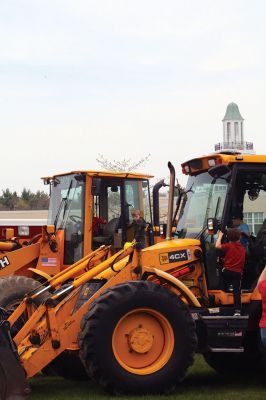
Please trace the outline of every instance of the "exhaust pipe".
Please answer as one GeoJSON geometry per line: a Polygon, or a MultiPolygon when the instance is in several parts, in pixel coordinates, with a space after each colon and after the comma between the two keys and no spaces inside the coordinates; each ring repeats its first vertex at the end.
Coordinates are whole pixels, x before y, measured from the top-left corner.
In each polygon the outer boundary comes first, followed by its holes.
{"type": "Polygon", "coordinates": [[[172,234],[172,228],[173,208],[174,195],[175,185],[175,169],[171,162],[168,162],[168,166],[170,173],[169,195],[168,202],[168,206],[167,225],[166,236],[166,240],[171,240],[172,234]]]}
{"type": "Polygon", "coordinates": [[[164,180],[165,179],[162,179],[154,185],[153,190],[153,216],[154,226],[159,226],[160,221],[159,220],[159,191],[161,188],[166,186],[164,180]]]}
{"type": "Polygon", "coordinates": [[[2,321],[0,324],[0,400],[24,400],[30,392],[30,389],[26,377],[25,371],[20,363],[19,358],[16,347],[11,337],[10,328],[10,324],[6,321],[2,321]]]}

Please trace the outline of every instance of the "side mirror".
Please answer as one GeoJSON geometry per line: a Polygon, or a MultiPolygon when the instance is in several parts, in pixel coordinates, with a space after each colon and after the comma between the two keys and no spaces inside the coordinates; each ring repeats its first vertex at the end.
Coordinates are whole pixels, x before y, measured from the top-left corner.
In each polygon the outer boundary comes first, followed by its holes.
{"type": "Polygon", "coordinates": [[[93,177],[92,180],[92,187],[91,189],[92,195],[96,195],[94,196],[100,195],[101,187],[101,182],[102,182],[101,178],[95,177],[93,177]]]}
{"type": "Polygon", "coordinates": [[[218,229],[218,220],[215,218],[208,218],[207,221],[207,230],[209,235],[213,235],[217,233],[218,229]]]}
{"type": "Polygon", "coordinates": [[[118,186],[116,185],[112,185],[111,188],[111,192],[117,193],[118,191],[118,186]]]}
{"type": "Polygon", "coordinates": [[[217,179],[218,178],[229,173],[231,171],[228,167],[228,166],[224,164],[220,164],[220,165],[215,166],[208,169],[208,172],[212,177],[217,179]]]}

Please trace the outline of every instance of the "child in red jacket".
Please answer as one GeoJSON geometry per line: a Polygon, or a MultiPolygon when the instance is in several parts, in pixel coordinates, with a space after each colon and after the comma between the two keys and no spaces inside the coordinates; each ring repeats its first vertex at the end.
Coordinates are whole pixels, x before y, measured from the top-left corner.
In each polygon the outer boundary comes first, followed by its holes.
{"type": "Polygon", "coordinates": [[[266,265],[260,276],[258,281],[258,285],[257,286],[262,298],[262,315],[259,326],[260,326],[261,339],[264,346],[266,346],[266,265]]]}
{"type": "Polygon", "coordinates": [[[227,230],[227,236],[229,243],[221,244],[223,233],[219,231],[215,247],[221,250],[224,254],[224,267],[222,271],[224,282],[226,287],[232,284],[233,290],[235,313],[234,315],[237,316],[241,315],[241,280],[244,267],[245,259],[245,250],[240,242],[241,232],[238,228],[233,228],[227,230]]]}

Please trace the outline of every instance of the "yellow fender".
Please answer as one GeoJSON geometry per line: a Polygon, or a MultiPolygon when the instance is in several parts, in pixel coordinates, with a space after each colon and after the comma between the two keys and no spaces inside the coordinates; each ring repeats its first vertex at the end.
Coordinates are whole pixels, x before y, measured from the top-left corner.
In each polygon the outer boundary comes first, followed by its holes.
{"type": "Polygon", "coordinates": [[[202,307],[201,305],[195,296],[184,283],[170,274],[156,268],[150,267],[144,267],[143,270],[144,273],[147,272],[164,279],[166,281],[172,286],[178,289],[188,301],[193,306],[201,308],[202,307]]]}
{"type": "Polygon", "coordinates": [[[48,281],[50,278],[51,280],[51,276],[43,271],[35,268],[28,268],[28,271],[34,272],[32,273],[43,278],[48,281]]]}

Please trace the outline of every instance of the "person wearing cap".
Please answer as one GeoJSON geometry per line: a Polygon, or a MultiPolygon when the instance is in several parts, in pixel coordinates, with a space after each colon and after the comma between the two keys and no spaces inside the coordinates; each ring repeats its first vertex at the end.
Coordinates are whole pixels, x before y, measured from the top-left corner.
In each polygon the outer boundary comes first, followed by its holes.
{"type": "Polygon", "coordinates": [[[232,226],[233,228],[237,228],[240,230],[241,234],[240,242],[246,250],[248,245],[250,234],[249,228],[248,226],[243,220],[243,213],[240,211],[237,212],[235,212],[232,217],[232,226]]]}

